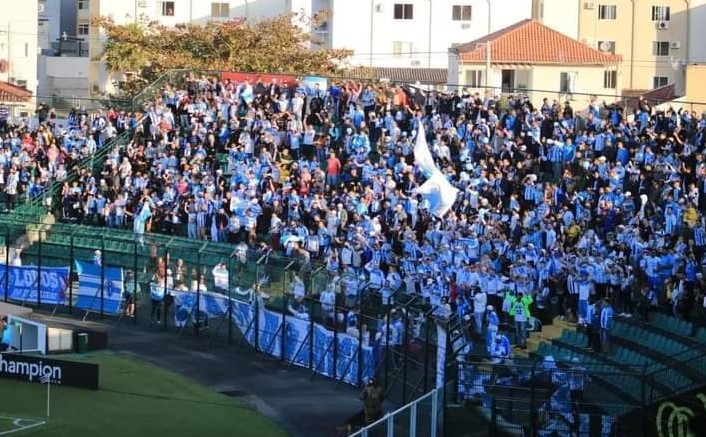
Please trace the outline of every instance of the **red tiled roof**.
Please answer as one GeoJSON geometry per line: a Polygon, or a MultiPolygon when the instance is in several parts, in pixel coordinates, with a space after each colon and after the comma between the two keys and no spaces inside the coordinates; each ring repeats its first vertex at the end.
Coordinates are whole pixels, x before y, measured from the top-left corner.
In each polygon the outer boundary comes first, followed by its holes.
{"type": "Polygon", "coordinates": [[[0,81],[0,101],[7,102],[28,102],[32,96],[32,92],[24,88],[4,81],[0,81]]]}
{"type": "Polygon", "coordinates": [[[527,19],[468,43],[455,47],[459,51],[461,62],[485,62],[487,56],[485,43],[490,42],[491,50],[491,62],[496,63],[535,64],[594,65],[616,64],[622,60],[621,56],[600,51],[569,37],[534,20],[527,19]]]}

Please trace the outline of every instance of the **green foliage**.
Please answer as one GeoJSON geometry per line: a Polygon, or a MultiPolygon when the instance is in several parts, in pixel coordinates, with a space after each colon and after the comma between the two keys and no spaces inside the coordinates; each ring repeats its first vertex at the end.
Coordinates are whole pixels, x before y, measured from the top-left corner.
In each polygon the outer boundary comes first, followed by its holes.
{"type": "Polygon", "coordinates": [[[94,25],[100,26],[107,39],[99,59],[106,61],[108,69],[115,73],[126,73],[126,80],[119,85],[126,96],[133,96],[166,71],[174,69],[217,70],[271,73],[302,74],[325,74],[334,73],[352,53],[347,50],[320,48],[318,42],[312,39],[309,30],[317,26],[327,18],[325,13],[310,18],[295,14],[284,14],[276,17],[255,21],[238,19],[225,22],[215,21],[203,25],[195,24],[181,24],[174,27],[167,27],[155,21],[144,21],[122,25],[117,24],[109,17],[98,17],[93,20],[94,25]]]}

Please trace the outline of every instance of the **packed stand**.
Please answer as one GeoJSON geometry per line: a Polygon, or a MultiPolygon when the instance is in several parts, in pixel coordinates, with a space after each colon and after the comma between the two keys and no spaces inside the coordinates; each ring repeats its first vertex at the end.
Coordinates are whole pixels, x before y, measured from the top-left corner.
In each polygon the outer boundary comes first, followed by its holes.
{"type": "MultiPolygon", "coordinates": [[[[136,233],[159,232],[196,239],[254,246],[265,243],[271,249],[300,259],[305,267],[315,260],[324,263],[331,279],[330,289],[321,294],[322,303],[329,306],[338,291],[347,307],[355,309],[365,292],[379,297],[378,304],[387,307],[403,296],[415,295],[435,308],[437,317],[457,316],[483,339],[492,358],[502,361],[511,355],[510,336],[518,347],[526,347],[527,332],[560,316],[596,329],[607,345],[614,312],[646,318],[648,311],[669,311],[681,317],[706,322],[706,284],[701,273],[706,243],[703,215],[706,205],[706,164],[703,157],[705,119],[696,113],[672,109],[657,111],[642,99],[629,115],[624,107],[593,101],[580,118],[570,104],[545,99],[538,107],[524,97],[496,98],[462,90],[452,93],[426,92],[399,85],[344,82],[323,89],[316,85],[223,81],[191,75],[182,87],[170,86],[148,106],[130,144],[109,154],[99,174],[86,174],[64,189],[63,218],[104,226],[133,229],[136,233]],[[424,180],[413,153],[419,124],[424,123],[428,143],[437,165],[460,192],[454,208],[441,218],[429,214],[429,200],[414,192],[424,180]],[[511,326],[514,335],[501,333],[503,326],[511,326]]],[[[295,314],[307,311],[300,298],[311,292],[294,280],[295,303],[289,309],[295,314]]]]}
{"type": "Polygon", "coordinates": [[[109,140],[127,128],[124,112],[121,116],[111,108],[107,111],[98,110],[90,113],[80,107],[72,109],[66,120],[58,118],[55,109],[41,102],[33,116],[17,117],[10,117],[9,108],[0,105],[0,146],[3,150],[0,154],[0,190],[4,195],[5,210],[14,210],[17,205],[40,196],[52,182],[64,179],[69,171],[82,159],[94,153],[109,140]]]}

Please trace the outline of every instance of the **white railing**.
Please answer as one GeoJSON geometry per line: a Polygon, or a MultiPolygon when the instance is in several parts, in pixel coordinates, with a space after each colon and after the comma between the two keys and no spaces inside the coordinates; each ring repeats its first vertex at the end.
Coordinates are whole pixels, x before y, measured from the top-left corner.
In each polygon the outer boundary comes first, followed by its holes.
{"type": "Polygon", "coordinates": [[[390,437],[436,437],[440,435],[439,422],[441,418],[440,407],[443,401],[443,388],[437,388],[423,396],[409,403],[395,411],[387,414],[377,421],[353,433],[348,437],[367,437],[374,432],[375,437],[381,436],[390,437]],[[423,430],[419,425],[419,414],[427,414],[429,418],[428,426],[423,426],[423,430]],[[432,405],[423,405],[423,403],[429,403],[430,400],[432,405]],[[396,432],[396,424],[400,429],[396,432]]]}

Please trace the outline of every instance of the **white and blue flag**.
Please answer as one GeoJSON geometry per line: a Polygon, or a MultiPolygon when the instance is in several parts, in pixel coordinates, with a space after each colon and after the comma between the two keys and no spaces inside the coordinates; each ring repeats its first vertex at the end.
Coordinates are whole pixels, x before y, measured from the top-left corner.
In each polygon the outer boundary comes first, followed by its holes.
{"type": "Polygon", "coordinates": [[[124,290],[124,280],[123,269],[118,267],[104,267],[101,273],[101,267],[90,263],[80,261],[76,261],[76,268],[79,278],[79,285],[75,307],[90,311],[103,311],[107,313],[119,313],[120,311],[124,290]]]}
{"type": "Polygon", "coordinates": [[[455,202],[458,194],[458,190],[452,186],[444,174],[437,168],[435,164],[427,143],[423,124],[419,122],[419,129],[416,140],[414,150],[414,156],[417,163],[423,174],[427,179],[420,187],[415,190],[415,193],[420,194],[425,198],[429,205],[429,210],[431,214],[441,218],[449,211],[455,202]]]}

